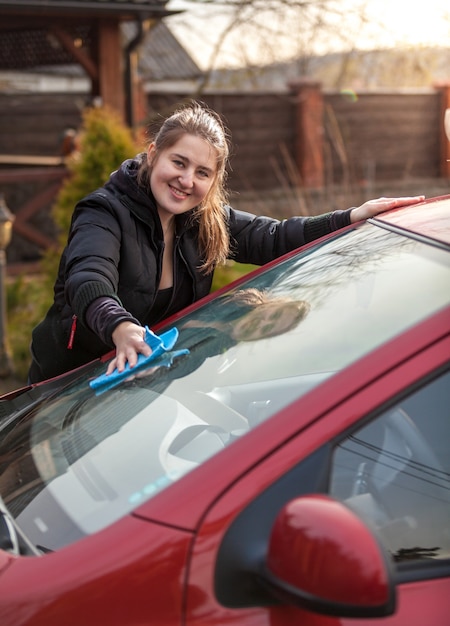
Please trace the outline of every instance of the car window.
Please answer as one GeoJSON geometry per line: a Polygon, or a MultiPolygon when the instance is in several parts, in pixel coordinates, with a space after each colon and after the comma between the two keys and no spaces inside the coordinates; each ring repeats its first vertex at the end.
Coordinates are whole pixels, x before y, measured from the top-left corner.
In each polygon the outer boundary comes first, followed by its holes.
{"type": "Polygon", "coordinates": [[[450,558],[450,461],[448,451],[450,436],[449,408],[450,404],[450,372],[430,383],[343,440],[337,447],[333,455],[330,494],[345,502],[376,528],[395,562],[409,562],[414,560],[450,558]]]}
{"type": "Polygon", "coordinates": [[[162,490],[274,414],[356,360],[450,303],[448,287],[450,256],[446,250],[389,231],[367,222],[288,258],[198,308],[176,319],[179,336],[173,355],[162,364],[151,364],[114,388],[91,390],[89,380],[105,372],[106,364],[98,362],[83,368],[78,378],[61,379],[61,386],[53,396],[34,404],[3,430],[0,439],[0,494],[33,542],[54,549],[104,528],[162,490]]]}

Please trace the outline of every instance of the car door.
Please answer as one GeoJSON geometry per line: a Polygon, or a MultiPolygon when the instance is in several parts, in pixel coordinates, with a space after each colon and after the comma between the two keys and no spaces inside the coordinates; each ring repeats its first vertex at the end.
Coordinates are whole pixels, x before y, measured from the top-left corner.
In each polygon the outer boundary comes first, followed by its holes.
{"type": "MultiPolygon", "coordinates": [[[[390,624],[427,624],[435,626],[444,626],[450,615],[450,458],[448,451],[450,436],[450,372],[446,371],[425,381],[393,406],[388,408],[359,428],[350,430],[333,448],[328,492],[354,510],[377,532],[394,563],[394,576],[398,591],[397,614],[380,622],[390,624]]],[[[365,624],[358,621],[350,623],[365,624]]]]}
{"type": "MultiPolygon", "coordinates": [[[[450,470],[448,456],[448,442],[450,438],[450,372],[442,354],[448,354],[448,342],[433,346],[405,362],[324,415],[311,418],[309,427],[264,458],[256,467],[228,489],[206,513],[192,550],[186,596],[186,626],[240,625],[279,626],[297,624],[304,626],[362,626],[366,624],[445,626],[450,610],[450,470]],[[285,503],[318,492],[341,501],[361,518],[377,537],[389,561],[396,595],[396,608],[392,615],[376,618],[350,618],[322,614],[284,603],[275,603],[259,583],[273,525],[285,503]],[[405,529],[409,529],[409,536],[405,542],[405,529]]],[[[305,405],[304,400],[288,408],[293,417],[305,405]]]]}

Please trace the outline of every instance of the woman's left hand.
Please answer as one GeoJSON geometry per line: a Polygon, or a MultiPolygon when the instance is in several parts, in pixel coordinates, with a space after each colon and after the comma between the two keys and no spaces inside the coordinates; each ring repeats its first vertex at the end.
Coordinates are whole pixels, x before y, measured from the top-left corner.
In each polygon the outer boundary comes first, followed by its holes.
{"type": "Polygon", "coordinates": [[[350,214],[351,223],[367,219],[376,215],[384,211],[409,205],[420,203],[426,198],[422,194],[421,196],[390,198],[381,197],[381,198],[370,200],[360,206],[353,209],[350,214]]]}

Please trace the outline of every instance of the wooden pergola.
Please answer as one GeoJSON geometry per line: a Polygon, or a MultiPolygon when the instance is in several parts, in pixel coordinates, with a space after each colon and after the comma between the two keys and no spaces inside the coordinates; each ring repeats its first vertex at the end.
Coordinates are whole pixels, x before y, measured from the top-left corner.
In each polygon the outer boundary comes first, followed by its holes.
{"type": "Polygon", "coordinates": [[[79,64],[91,80],[91,99],[99,98],[103,104],[115,109],[129,125],[133,126],[133,112],[134,88],[132,55],[148,25],[176,12],[166,10],[167,0],[0,0],[0,70],[24,71],[58,65],[79,64]],[[137,25],[135,38],[124,46],[122,40],[120,26],[123,21],[134,21],[137,25]]]}

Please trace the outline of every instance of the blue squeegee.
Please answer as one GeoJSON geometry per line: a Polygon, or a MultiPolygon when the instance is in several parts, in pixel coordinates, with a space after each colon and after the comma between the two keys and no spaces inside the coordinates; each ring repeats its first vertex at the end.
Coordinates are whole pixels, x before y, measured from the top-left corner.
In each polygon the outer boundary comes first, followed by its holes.
{"type": "Polygon", "coordinates": [[[152,350],[151,355],[147,356],[139,354],[136,365],[132,368],[126,363],[124,370],[120,372],[116,369],[109,375],[103,374],[94,379],[89,382],[90,387],[95,390],[105,390],[115,386],[120,382],[136,373],[152,363],[156,366],[171,366],[174,357],[190,353],[189,350],[180,350],[170,354],[166,354],[173,348],[178,338],[179,333],[175,327],[164,333],[159,336],[154,333],[146,326],[144,338],[145,342],[149,345],[152,350]]]}

